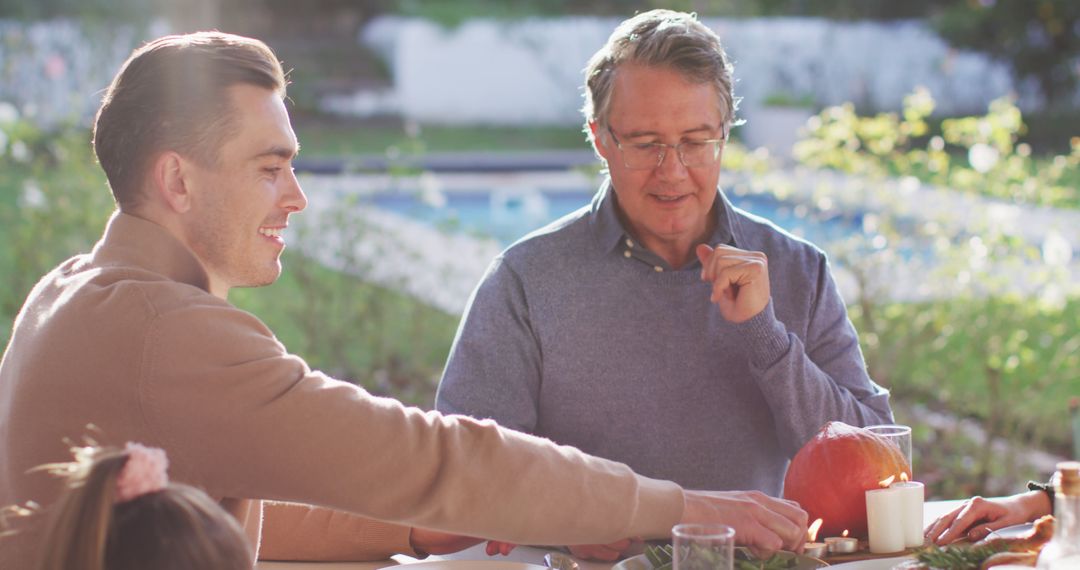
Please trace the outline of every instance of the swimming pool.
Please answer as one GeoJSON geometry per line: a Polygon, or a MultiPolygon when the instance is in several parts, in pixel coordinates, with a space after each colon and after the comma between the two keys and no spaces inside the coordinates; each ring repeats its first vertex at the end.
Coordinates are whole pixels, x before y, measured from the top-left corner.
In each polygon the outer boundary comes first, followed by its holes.
{"type": "MultiPolygon", "coordinates": [[[[447,230],[494,238],[504,245],[508,245],[522,236],[590,203],[594,192],[590,190],[526,191],[508,191],[473,189],[441,193],[443,197],[434,203],[423,199],[419,193],[397,192],[372,193],[364,197],[363,201],[377,208],[408,217],[447,230]]],[[[728,195],[729,199],[738,207],[768,219],[790,232],[822,246],[863,231],[863,215],[836,212],[826,213],[800,204],[781,201],[769,195],[728,195]]]]}

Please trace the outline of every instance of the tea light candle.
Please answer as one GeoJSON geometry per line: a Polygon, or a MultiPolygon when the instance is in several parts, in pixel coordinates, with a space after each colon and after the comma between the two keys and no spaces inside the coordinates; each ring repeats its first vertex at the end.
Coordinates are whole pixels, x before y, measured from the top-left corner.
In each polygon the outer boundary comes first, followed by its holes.
{"type": "Polygon", "coordinates": [[[807,530],[807,541],[804,545],[804,551],[805,555],[815,558],[820,558],[826,554],[827,547],[824,543],[816,542],[817,534],[823,523],[823,519],[819,518],[810,524],[807,530]]]}
{"type": "Polygon", "coordinates": [[[899,552],[905,549],[905,536],[903,520],[903,507],[901,490],[889,487],[865,491],[870,552],[875,554],[899,552]]]}
{"type": "Polygon", "coordinates": [[[907,481],[902,481],[891,484],[890,488],[899,491],[901,499],[901,514],[905,547],[921,547],[924,543],[923,528],[924,486],[921,482],[907,481]]]}
{"type": "Polygon", "coordinates": [[[855,553],[858,549],[858,539],[851,537],[829,537],[824,539],[830,553],[855,553]]]}

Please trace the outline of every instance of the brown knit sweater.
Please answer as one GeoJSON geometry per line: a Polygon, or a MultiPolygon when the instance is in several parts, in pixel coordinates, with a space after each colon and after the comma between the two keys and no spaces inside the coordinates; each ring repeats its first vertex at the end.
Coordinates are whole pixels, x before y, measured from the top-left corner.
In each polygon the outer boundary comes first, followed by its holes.
{"type": "MultiPolygon", "coordinates": [[[[681,516],[684,495],[678,485],[637,476],[627,467],[485,422],[410,408],[310,370],[303,360],[288,353],[259,319],[208,293],[206,273],[194,255],[160,225],[118,212],[92,252],[68,260],[37,283],[21,311],[0,367],[0,506],[32,500],[48,506],[60,491],[56,481],[30,468],[70,458],[66,443],[91,433],[100,443],[119,444],[131,440],[164,448],[170,456],[172,479],[201,487],[239,517],[266,559],[375,559],[408,550],[408,528],[380,520],[520,543],[606,543],[628,536],[663,537],[681,516]]],[[[27,568],[41,545],[31,523],[15,538],[0,539],[0,568],[27,568]]]]}

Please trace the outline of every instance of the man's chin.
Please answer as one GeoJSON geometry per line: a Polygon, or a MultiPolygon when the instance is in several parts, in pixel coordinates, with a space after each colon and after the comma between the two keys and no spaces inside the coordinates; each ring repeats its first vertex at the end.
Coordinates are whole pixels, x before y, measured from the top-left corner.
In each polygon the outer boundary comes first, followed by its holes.
{"type": "Polygon", "coordinates": [[[679,223],[664,224],[657,227],[653,233],[660,238],[666,241],[678,241],[691,238],[696,238],[698,233],[696,226],[690,223],[680,221],[679,223]]]}
{"type": "Polygon", "coordinates": [[[242,284],[235,286],[241,288],[256,288],[271,285],[279,279],[282,273],[280,262],[273,271],[268,271],[255,276],[247,280],[242,284]]]}

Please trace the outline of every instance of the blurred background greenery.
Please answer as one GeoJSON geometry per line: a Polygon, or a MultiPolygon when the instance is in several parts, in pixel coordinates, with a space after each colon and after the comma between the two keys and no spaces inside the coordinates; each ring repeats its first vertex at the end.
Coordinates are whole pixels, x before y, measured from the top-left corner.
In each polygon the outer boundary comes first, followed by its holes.
{"type": "MultiPolygon", "coordinates": [[[[727,17],[809,16],[848,20],[924,19],[956,46],[982,50],[1009,63],[1016,75],[1039,84],[1046,104],[1023,115],[1009,99],[995,101],[983,115],[954,117],[933,114],[933,95],[913,92],[902,109],[873,114],[849,104],[824,109],[806,125],[794,154],[801,168],[846,174],[859,182],[858,194],[891,206],[874,212],[872,232],[822,246],[855,276],[858,295],[848,300],[872,377],[892,390],[898,420],[915,426],[917,471],[933,496],[951,498],[1018,491],[1024,479],[1046,477],[1045,467],[1026,458],[1032,449],[1059,456],[1075,455],[1068,402],[1080,395],[1080,299],[1063,265],[1010,229],[996,226],[988,210],[983,223],[960,228],[932,220],[912,221],[890,183],[903,180],[1014,204],[1080,211],[1080,115],[1075,106],[1080,48],[1080,3],[1063,0],[762,0],[442,1],[255,0],[170,2],[163,0],[0,0],[0,21],[16,23],[67,18],[106,28],[117,20],[144,27],[163,15],[182,29],[207,25],[263,37],[292,68],[291,104],[305,159],[334,159],[385,153],[419,156],[444,151],[504,152],[509,151],[588,150],[579,128],[410,125],[393,117],[362,121],[320,115],[315,106],[319,86],[338,81],[387,81],[385,64],[355,40],[356,31],[374,16],[389,14],[426,18],[452,28],[475,17],[518,18],[584,15],[621,17],[659,5],[727,17]],[[940,295],[904,302],[881,295],[879,282],[902,253],[895,246],[916,239],[929,245],[940,264],[920,278],[940,295]],[[1000,282],[1001,273],[1024,276],[1024,294],[1000,282]],[[992,165],[973,165],[972,153],[992,153],[992,165]]],[[[285,274],[275,286],[234,292],[232,301],[262,318],[291,350],[332,375],[428,408],[460,315],[431,306],[370,275],[370,261],[344,246],[325,245],[336,260],[333,269],[293,248],[284,256],[285,274]]],[[[113,206],[89,145],[85,119],[40,125],[33,116],[0,101],[0,302],[0,322],[9,324],[35,281],[59,261],[94,244],[113,206]]],[[[344,200],[328,220],[347,244],[365,240],[364,203],[344,200]]],[[[736,143],[726,152],[726,168],[752,178],[778,167],[736,143]]],[[[317,245],[323,232],[314,224],[301,227],[296,239],[317,245]]],[[[842,201],[851,190],[825,186],[815,198],[842,201]]],[[[752,192],[783,193],[784,189],[758,186],[752,192]]],[[[6,344],[11,327],[0,327],[0,344],[6,344]]],[[[1067,244],[1074,259],[1080,244],[1067,244]]]]}

